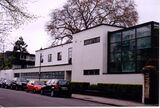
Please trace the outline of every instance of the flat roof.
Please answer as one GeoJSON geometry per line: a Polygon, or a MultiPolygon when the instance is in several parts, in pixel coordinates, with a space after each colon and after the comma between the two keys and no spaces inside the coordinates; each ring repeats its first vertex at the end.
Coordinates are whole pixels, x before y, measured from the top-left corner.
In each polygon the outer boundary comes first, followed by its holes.
{"type": "Polygon", "coordinates": [[[119,32],[132,29],[144,26],[150,24],[159,24],[159,23],[154,21],[151,21],[144,23],[133,26],[122,29],[114,31],[112,31],[109,33],[119,32]]]}
{"type": "Polygon", "coordinates": [[[54,46],[52,46],[45,48],[34,51],[37,52],[43,50],[44,50],[57,47],[62,46],[67,44],[71,44],[73,42],[68,42],[66,43],[54,46]]]}
{"type": "Polygon", "coordinates": [[[73,33],[76,34],[84,31],[98,27],[103,25],[108,26],[121,28],[127,28],[123,26],[112,25],[108,24],[99,24],[97,25],[96,25],[92,27],[90,27],[87,29],[80,30],[79,32],[73,33]]]}
{"type": "MultiPolygon", "coordinates": [[[[131,29],[142,26],[153,23],[159,24],[160,23],[153,21],[149,21],[151,22],[148,22],[136,25],[134,26],[128,27],[113,25],[105,24],[101,24],[91,27],[87,29],[82,30],[78,32],[76,33],[78,33],[91,29],[104,25],[107,26],[115,27],[122,28],[122,29],[110,32],[110,33],[122,31],[131,29]]],[[[38,50],[34,51],[37,52],[43,50],[49,49],[52,48],[61,46],[72,43],[73,42],[69,42],[67,43],[54,46],[52,46],[38,50]]],[[[76,34],[75,32],[74,34],[76,34]]]]}

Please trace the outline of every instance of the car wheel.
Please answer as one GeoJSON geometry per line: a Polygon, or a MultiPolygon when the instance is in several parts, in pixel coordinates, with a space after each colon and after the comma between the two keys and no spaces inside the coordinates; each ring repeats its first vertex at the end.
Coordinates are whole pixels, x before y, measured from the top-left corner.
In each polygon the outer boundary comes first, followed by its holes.
{"type": "Polygon", "coordinates": [[[51,97],[55,96],[55,93],[53,89],[51,92],[51,97]]]}
{"type": "Polygon", "coordinates": [[[33,93],[36,93],[36,90],[34,88],[33,93]]]}

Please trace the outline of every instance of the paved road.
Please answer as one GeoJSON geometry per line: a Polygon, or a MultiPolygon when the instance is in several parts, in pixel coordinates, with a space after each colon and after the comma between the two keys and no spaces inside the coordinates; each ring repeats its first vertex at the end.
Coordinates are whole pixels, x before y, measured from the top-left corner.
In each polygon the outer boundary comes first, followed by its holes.
{"type": "Polygon", "coordinates": [[[18,91],[6,89],[0,88],[0,105],[4,106],[5,107],[42,107],[59,106],[66,107],[71,106],[69,107],[74,106],[80,106],[78,107],[83,106],[110,106],[108,105],[97,103],[86,101],[70,98],[54,97],[40,95],[38,94],[28,93],[24,91],[18,91]]]}

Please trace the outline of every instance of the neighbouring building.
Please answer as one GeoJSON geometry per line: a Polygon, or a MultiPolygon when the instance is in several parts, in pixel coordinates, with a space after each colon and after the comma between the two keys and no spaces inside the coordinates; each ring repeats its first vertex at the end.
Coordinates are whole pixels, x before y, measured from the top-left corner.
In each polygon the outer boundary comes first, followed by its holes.
{"type": "Polygon", "coordinates": [[[27,53],[17,52],[9,51],[4,52],[6,53],[1,53],[0,56],[1,57],[0,60],[0,66],[5,69],[15,69],[19,68],[23,69],[21,68],[26,68],[35,66],[35,55],[33,54],[27,53]]]}
{"type": "MultiPolygon", "coordinates": [[[[0,78],[13,79],[14,74],[13,73],[13,69],[22,69],[32,67],[36,66],[35,65],[35,55],[33,54],[28,53],[16,52],[11,51],[7,51],[4,53],[0,53],[0,78]]],[[[16,77],[18,76],[19,78],[18,74],[16,77]]]]}

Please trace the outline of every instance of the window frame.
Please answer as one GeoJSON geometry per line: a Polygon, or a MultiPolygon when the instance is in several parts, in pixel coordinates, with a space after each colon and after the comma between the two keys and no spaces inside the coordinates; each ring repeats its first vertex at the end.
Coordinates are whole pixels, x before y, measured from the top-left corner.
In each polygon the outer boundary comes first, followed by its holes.
{"type": "MultiPolygon", "coordinates": [[[[124,29],[111,32],[108,32],[108,49],[107,47],[108,51],[108,61],[107,59],[108,65],[107,65],[109,68],[107,73],[102,73],[105,74],[128,74],[126,73],[131,74],[129,73],[133,74],[140,73],[143,71],[139,70],[138,69],[138,64],[140,64],[138,59],[138,55],[139,56],[137,51],[147,49],[151,49],[147,51],[155,52],[153,50],[155,49],[152,49],[157,47],[153,46],[154,33],[153,29],[155,22],[150,22],[148,23],[143,24],[128,28],[124,29]],[[129,62],[134,62],[135,66],[133,67],[135,67],[135,71],[133,72],[129,71],[123,72],[122,67],[123,60],[122,62],[121,60],[121,70],[120,68],[116,68],[119,70],[115,72],[111,71],[111,69],[115,70],[110,66],[118,66],[118,63],[114,64],[115,62],[111,60],[115,60],[113,59],[111,59],[111,55],[113,58],[113,53],[121,53],[121,59],[122,59],[122,51],[124,51],[125,51],[126,48],[126,52],[127,51],[132,51],[136,54],[132,54],[136,56],[135,57],[131,55],[128,56],[132,57],[136,59],[134,61],[131,57],[132,60],[128,61],[129,62]],[[119,32],[121,33],[121,45],[122,45],[125,44],[123,42],[127,41],[131,41],[132,44],[132,40],[136,41],[135,42],[135,46],[133,45],[125,46],[127,47],[123,49],[122,48],[122,46],[121,47],[121,52],[111,52],[111,48],[111,44],[118,43],[116,42],[111,42],[111,40],[110,36],[114,35],[113,34],[114,32],[114,34],[118,33],[119,32]],[[125,40],[122,39],[122,35],[124,34],[122,34],[124,31],[133,30],[131,29],[135,29],[135,38],[133,39],[125,40]],[[146,45],[151,47],[148,47],[140,49],[136,48],[138,47],[138,42],[137,44],[138,39],[147,38],[147,37],[149,38],[150,36],[150,42],[147,42],[151,45],[146,45]],[[150,35],[142,36],[136,36],[138,35],[137,33],[137,29],[142,27],[150,26],[150,30],[147,30],[151,32],[147,34],[151,34],[150,35]]],[[[148,56],[152,57],[153,55],[151,54],[148,56]]],[[[145,62],[147,61],[143,61],[141,62],[145,62]]],[[[112,50],[113,51],[113,48],[112,50]]],[[[142,70],[142,67],[141,68],[142,70]]]]}
{"type": "Polygon", "coordinates": [[[92,38],[84,40],[84,46],[92,44],[99,43],[100,41],[100,37],[94,37],[96,38],[92,38]]]}
{"type": "Polygon", "coordinates": [[[86,69],[84,70],[83,71],[83,75],[100,75],[100,69],[86,69]]]}
{"type": "Polygon", "coordinates": [[[52,54],[48,54],[48,62],[52,62],[52,54]]]}
{"type": "Polygon", "coordinates": [[[71,64],[72,64],[72,47],[68,48],[68,63],[71,64]]]}
{"type": "Polygon", "coordinates": [[[57,61],[61,61],[62,59],[62,51],[61,51],[57,53],[57,61]]]}

